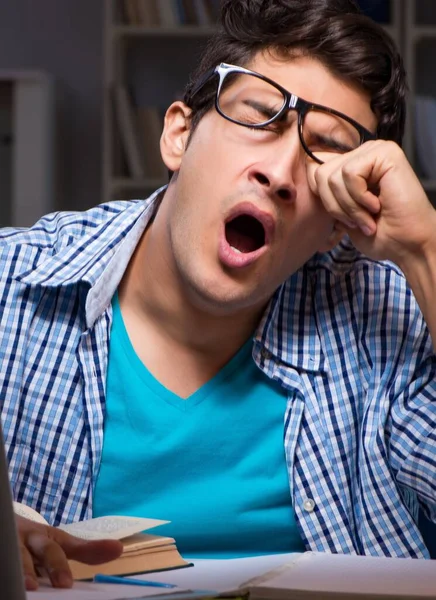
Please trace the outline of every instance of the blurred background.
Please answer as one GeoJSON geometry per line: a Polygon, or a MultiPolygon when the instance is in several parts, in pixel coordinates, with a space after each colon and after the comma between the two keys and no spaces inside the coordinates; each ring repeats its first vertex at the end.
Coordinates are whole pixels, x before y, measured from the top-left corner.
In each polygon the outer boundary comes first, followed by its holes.
{"type": "MultiPolygon", "coordinates": [[[[219,0],[0,0],[0,226],[29,226],[45,213],[55,210],[82,210],[108,200],[144,197],[166,181],[166,172],[158,157],[158,144],[164,111],[171,101],[180,96],[187,78],[216,22],[219,0]]],[[[432,200],[436,205],[436,0],[360,0],[361,8],[384,26],[395,40],[404,57],[409,80],[408,116],[404,148],[432,200]]],[[[432,553],[436,558],[436,529],[423,519],[422,526],[432,553]]]]}
{"type": "MultiPolygon", "coordinates": [[[[0,225],[28,226],[44,213],[65,209],[81,210],[108,200],[143,197],[166,181],[166,173],[158,157],[158,139],[165,109],[174,98],[180,97],[189,72],[195,63],[207,38],[213,30],[220,0],[37,0],[0,0],[0,225]]],[[[404,147],[432,199],[436,202],[436,78],[433,71],[436,58],[436,0],[360,0],[361,8],[385,27],[396,41],[405,59],[410,85],[408,120],[404,147]]]]}

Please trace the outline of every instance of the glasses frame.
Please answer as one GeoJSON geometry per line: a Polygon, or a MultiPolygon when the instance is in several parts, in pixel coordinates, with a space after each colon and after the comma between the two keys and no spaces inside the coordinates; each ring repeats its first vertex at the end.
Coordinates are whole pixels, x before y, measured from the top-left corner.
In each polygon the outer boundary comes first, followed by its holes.
{"type": "Polygon", "coordinates": [[[225,63],[222,63],[207,71],[193,89],[190,95],[190,100],[199,92],[202,87],[216,75],[218,76],[219,80],[215,95],[215,108],[220,115],[227,120],[238,125],[253,129],[261,129],[279,119],[287,112],[293,110],[297,111],[298,119],[298,130],[300,142],[304,150],[313,160],[319,164],[323,164],[323,161],[318,158],[313,154],[304,141],[303,130],[304,116],[311,111],[320,111],[340,117],[355,127],[360,136],[360,145],[368,141],[377,139],[377,135],[372,133],[350,117],[332,108],[307,101],[290,92],[273,80],[261,74],[239,66],[225,63]],[[219,98],[226,76],[234,73],[247,74],[260,79],[268,83],[280,91],[284,98],[284,102],[282,107],[273,118],[258,124],[248,124],[234,119],[225,114],[221,109],[219,103],[219,98]]]}

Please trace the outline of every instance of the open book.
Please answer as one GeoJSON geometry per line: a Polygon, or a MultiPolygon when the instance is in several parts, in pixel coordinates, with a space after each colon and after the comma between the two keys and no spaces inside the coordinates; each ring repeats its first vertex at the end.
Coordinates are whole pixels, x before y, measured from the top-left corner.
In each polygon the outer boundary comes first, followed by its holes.
{"type": "Polygon", "coordinates": [[[300,554],[295,554],[290,561],[244,583],[235,590],[222,593],[218,597],[235,598],[248,598],[252,600],[398,600],[413,600],[436,599],[436,561],[420,559],[379,557],[307,552],[300,554]]]}
{"type": "MultiPolygon", "coordinates": [[[[76,537],[87,540],[103,539],[114,539],[121,540],[124,546],[123,555],[112,561],[98,565],[87,565],[70,559],[69,563],[74,580],[92,579],[96,573],[101,573],[111,575],[123,575],[173,569],[192,565],[181,557],[173,538],[154,535],[141,532],[169,522],[164,520],[119,516],[106,516],[73,523],[60,525],[59,528],[76,537]]],[[[33,509],[22,504],[14,502],[14,509],[15,513],[37,522],[48,525],[47,521],[33,509]]]]}

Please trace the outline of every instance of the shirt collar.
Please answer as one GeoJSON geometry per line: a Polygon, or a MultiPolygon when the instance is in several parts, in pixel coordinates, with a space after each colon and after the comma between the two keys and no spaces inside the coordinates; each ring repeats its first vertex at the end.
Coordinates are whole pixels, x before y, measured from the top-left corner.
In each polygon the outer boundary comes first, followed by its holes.
{"type": "MultiPolygon", "coordinates": [[[[87,327],[91,327],[109,304],[115,292],[141,236],[154,215],[160,193],[165,190],[166,186],[157,191],[144,201],[125,204],[126,208],[115,214],[88,233],[43,262],[34,269],[21,272],[15,278],[25,284],[52,287],[71,285],[83,282],[89,285],[85,307],[87,327]]],[[[314,307],[314,279],[304,267],[278,288],[263,315],[254,337],[255,345],[254,357],[264,371],[275,370],[282,364],[309,371],[325,370],[325,360],[321,345],[314,307]],[[256,346],[263,350],[257,354],[256,346]]]]}
{"type": "Polygon", "coordinates": [[[166,188],[160,188],[145,201],[126,203],[126,208],[110,217],[86,234],[44,261],[35,268],[23,271],[16,276],[17,280],[25,284],[46,287],[54,287],[71,285],[82,283],[88,284],[90,289],[86,299],[86,318],[88,327],[92,326],[96,319],[108,305],[120,281],[140,238],[154,214],[159,194],[166,188]]]}

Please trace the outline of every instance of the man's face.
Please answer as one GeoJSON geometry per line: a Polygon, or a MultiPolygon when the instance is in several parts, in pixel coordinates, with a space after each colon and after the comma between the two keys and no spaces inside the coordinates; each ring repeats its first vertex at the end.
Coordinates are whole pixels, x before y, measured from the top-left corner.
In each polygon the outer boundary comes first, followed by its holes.
{"type": "MultiPolygon", "coordinates": [[[[172,267],[189,295],[200,306],[217,314],[231,314],[246,309],[259,310],[279,286],[317,251],[328,249],[334,223],[308,185],[306,168],[311,161],[299,143],[296,112],[289,111],[287,125],[279,131],[252,130],[227,121],[213,109],[202,118],[186,148],[187,130],[180,127],[181,111],[169,109],[163,137],[162,152],[167,166],[178,174],[169,188],[156,217],[155,226],[163,226],[169,245],[172,267]]],[[[319,62],[303,56],[290,61],[278,60],[267,54],[259,54],[248,67],[272,79],[293,93],[309,101],[331,107],[349,116],[371,131],[376,129],[376,119],[370,108],[369,99],[364,93],[336,78],[319,62]]]]}

